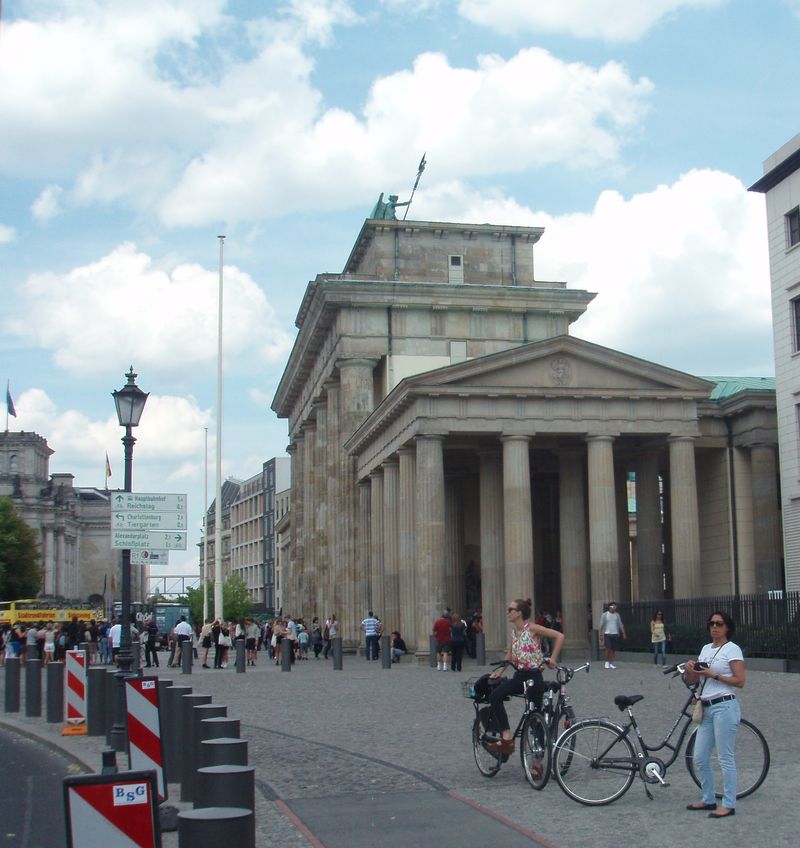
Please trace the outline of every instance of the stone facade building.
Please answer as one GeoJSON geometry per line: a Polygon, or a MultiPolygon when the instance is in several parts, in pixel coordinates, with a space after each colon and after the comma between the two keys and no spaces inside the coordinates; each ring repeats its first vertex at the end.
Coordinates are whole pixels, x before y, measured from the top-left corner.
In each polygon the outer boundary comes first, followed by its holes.
{"type": "Polygon", "coordinates": [[[358,641],[358,624],[370,607],[420,654],[426,653],[432,623],[446,606],[461,611],[482,608],[489,650],[501,650],[506,640],[506,600],[531,596],[537,608],[562,609],[568,645],[585,648],[589,608],[597,622],[605,601],[695,596],[757,589],[763,572],[780,568],[779,520],[776,494],[774,393],[768,384],[732,389],[730,381],[699,378],[571,337],[568,330],[595,297],[592,293],[534,279],[534,247],[543,234],[542,228],[368,219],[341,274],[321,274],[308,286],[296,321],[299,332],[272,405],[278,416],[288,418],[292,459],[291,563],[283,571],[283,609],[308,616],[338,614],[346,644],[358,641]],[[632,475],[636,493],[636,557],[631,557],[627,488],[632,475]],[[753,531],[762,524],[772,529],[768,539],[753,531]]]}
{"type": "MultiPolygon", "coordinates": [[[[783,540],[785,555],[785,588],[791,591],[800,591],[800,133],[764,161],[762,178],[752,186],[750,190],[764,193],[766,198],[776,379],[777,413],[780,453],[781,500],[783,522],[783,540]]],[[[770,588],[783,588],[778,583],[770,588]]]]}
{"type": "MultiPolygon", "coordinates": [[[[121,595],[121,551],[111,549],[111,522],[110,501],[113,491],[74,487],[72,473],[49,473],[50,458],[54,452],[43,437],[31,432],[0,432],[0,496],[10,497],[23,520],[39,534],[42,572],[41,595],[49,598],[89,602],[93,606],[110,608],[121,595]]],[[[147,568],[133,567],[132,572],[132,599],[143,602],[147,586],[147,568]]]]}

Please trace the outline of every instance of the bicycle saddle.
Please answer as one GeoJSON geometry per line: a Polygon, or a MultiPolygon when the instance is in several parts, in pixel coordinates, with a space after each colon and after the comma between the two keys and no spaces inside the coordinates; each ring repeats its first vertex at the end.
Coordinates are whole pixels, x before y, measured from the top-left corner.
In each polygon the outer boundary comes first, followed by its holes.
{"type": "Polygon", "coordinates": [[[620,711],[624,711],[628,707],[632,706],[643,699],[643,695],[628,696],[620,695],[615,697],[614,702],[620,711]]]}

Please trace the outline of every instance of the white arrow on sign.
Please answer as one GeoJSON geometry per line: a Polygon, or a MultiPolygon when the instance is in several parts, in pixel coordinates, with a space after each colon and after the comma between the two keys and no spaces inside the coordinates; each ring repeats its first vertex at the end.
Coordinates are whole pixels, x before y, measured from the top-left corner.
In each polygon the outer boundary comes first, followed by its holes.
{"type": "Polygon", "coordinates": [[[155,531],[116,529],[112,527],[111,540],[111,549],[131,549],[148,550],[152,549],[177,550],[187,550],[187,531],[155,531]]]}

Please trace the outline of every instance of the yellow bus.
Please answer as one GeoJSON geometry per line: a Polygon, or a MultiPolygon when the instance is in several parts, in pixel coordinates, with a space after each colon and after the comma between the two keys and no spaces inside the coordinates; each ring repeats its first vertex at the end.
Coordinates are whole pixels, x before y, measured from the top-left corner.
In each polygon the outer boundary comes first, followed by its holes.
{"type": "Polygon", "coordinates": [[[73,616],[77,616],[78,620],[88,621],[93,619],[99,621],[105,618],[102,608],[74,607],[67,607],[62,603],[40,599],[23,599],[12,601],[0,601],[0,623],[12,623],[21,622],[26,624],[41,622],[68,622],[72,620],[73,616]]]}

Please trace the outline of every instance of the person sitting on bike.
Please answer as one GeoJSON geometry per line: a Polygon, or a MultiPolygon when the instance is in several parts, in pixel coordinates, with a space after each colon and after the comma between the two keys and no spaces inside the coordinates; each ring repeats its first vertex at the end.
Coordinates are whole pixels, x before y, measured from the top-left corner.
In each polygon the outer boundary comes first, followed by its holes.
{"type": "Polygon", "coordinates": [[[744,688],[746,675],[742,649],[731,640],[735,633],[735,623],[727,613],[715,610],[708,618],[707,625],[712,641],[702,647],[698,660],[687,661],[685,674],[688,684],[703,679],[702,687],[697,694],[703,705],[703,718],[697,733],[694,755],[701,781],[703,802],[689,804],[686,808],[693,811],[710,810],[709,818],[722,818],[735,814],[736,800],[736,776],[735,747],[737,728],[741,718],[741,709],[733,688],[744,688]],[[715,745],[723,782],[722,806],[717,807],[711,757],[712,749],[715,745]]]}
{"type": "MultiPolygon", "coordinates": [[[[504,660],[515,668],[513,678],[502,682],[493,689],[489,699],[493,717],[501,732],[502,739],[487,745],[487,749],[508,755],[514,751],[514,738],[509,726],[509,721],[503,702],[507,696],[524,693],[526,680],[534,680],[534,703],[540,706],[544,687],[541,669],[546,665],[553,669],[557,667],[557,662],[564,640],[564,634],[530,621],[532,603],[530,599],[516,599],[507,606],[507,618],[513,629],[511,643],[504,660]],[[545,661],[541,642],[542,638],[552,639],[553,648],[549,659],[545,661]]],[[[489,675],[493,679],[499,679],[504,673],[507,666],[502,666],[489,675]]]]}

